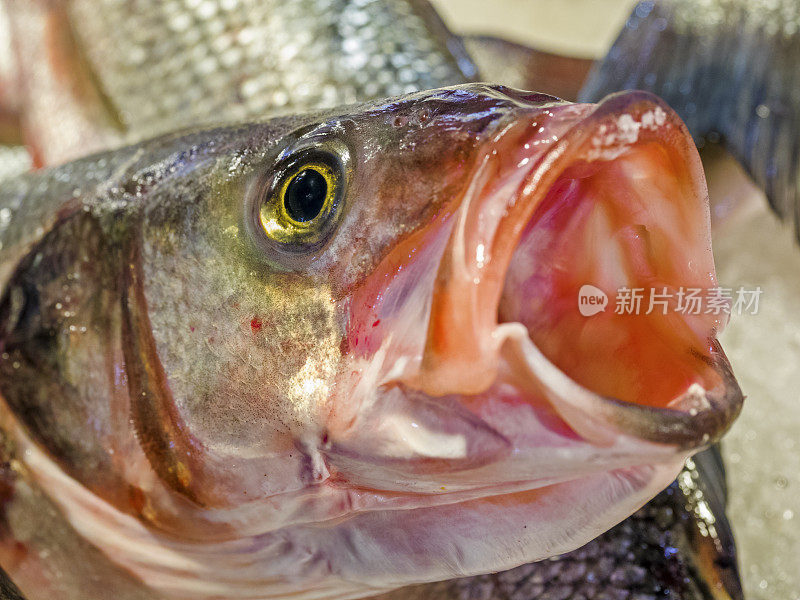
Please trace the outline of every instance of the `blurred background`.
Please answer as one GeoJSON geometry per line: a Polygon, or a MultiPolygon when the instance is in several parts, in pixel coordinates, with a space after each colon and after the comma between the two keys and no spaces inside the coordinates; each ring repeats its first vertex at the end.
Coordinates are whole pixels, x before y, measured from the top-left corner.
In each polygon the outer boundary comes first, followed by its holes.
{"type": "Polygon", "coordinates": [[[616,37],[636,2],[628,0],[431,0],[442,16],[455,31],[462,34],[492,35],[554,53],[570,55],[585,58],[598,58],[604,55],[616,37]]]}

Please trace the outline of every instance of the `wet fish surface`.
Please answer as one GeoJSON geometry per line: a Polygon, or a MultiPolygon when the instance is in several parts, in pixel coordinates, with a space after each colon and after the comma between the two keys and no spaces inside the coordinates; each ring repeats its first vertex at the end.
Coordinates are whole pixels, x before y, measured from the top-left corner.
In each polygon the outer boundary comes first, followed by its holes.
{"type": "Polygon", "coordinates": [[[716,315],[669,317],[603,314],[586,321],[574,302],[587,276],[610,290],[644,276],[672,285],[714,285],[703,174],[689,135],[667,106],[646,93],[614,96],[597,105],[574,105],[546,96],[476,85],[427,92],[361,106],[164,138],[13,180],[3,186],[0,324],[5,480],[0,562],[27,596],[76,598],[229,597],[357,598],[410,584],[502,570],[574,549],[630,514],[676,477],[686,457],[720,436],[740,410],[741,394],[714,336],[722,324],[716,315]],[[632,236],[586,235],[613,225],[632,236]],[[562,333],[589,326],[594,334],[584,339],[562,333]],[[302,201],[312,190],[326,190],[319,203],[302,201]],[[523,298],[549,299],[530,306],[523,298]]]}

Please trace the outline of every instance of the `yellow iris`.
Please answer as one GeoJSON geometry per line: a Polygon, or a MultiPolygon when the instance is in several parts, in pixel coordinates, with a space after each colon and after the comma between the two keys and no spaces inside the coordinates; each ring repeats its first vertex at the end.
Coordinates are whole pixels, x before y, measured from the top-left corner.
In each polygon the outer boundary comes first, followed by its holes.
{"type": "Polygon", "coordinates": [[[294,166],[275,186],[275,193],[262,204],[260,211],[260,219],[263,230],[273,240],[284,243],[313,243],[321,237],[325,226],[334,208],[339,176],[330,166],[320,162],[312,162],[294,166]]]}

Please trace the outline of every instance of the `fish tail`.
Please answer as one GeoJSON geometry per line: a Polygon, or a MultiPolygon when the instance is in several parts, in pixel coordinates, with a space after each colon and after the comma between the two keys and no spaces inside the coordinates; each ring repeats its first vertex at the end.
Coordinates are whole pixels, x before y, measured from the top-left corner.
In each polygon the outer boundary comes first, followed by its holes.
{"type": "Polygon", "coordinates": [[[671,105],[686,123],[699,145],[721,139],[729,151],[737,158],[766,195],[774,211],[784,220],[793,221],[800,241],[800,199],[798,163],[800,152],[800,71],[796,68],[800,55],[800,4],[787,0],[780,0],[767,7],[742,0],[664,0],[640,2],[633,10],[624,29],[605,58],[594,67],[580,95],[582,101],[593,101],[622,89],[646,89],[659,95],[671,105]]]}
{"type": "Polygon", "coordinates": [[[710,596],[716,600],[744,600],[744,595],[738,565],[736,546],[731,526],[726,514],[727,488],[724,465],[718,444],[696,455],[689,461],[678,479],[678,485],[685,498],[686,508],[692,517],[687,525],[689,542],[692,548],[694,567],[699,575],[698,580],[703,581],[708,589],[710,596]]]}

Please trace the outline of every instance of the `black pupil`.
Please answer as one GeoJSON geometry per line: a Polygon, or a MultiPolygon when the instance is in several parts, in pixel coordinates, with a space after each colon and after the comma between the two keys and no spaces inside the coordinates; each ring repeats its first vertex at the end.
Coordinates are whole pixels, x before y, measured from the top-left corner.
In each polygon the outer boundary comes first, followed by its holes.
{"type": "Polygon", "coordinates": [[[307,222],[318,216],[323,209],[328,191],[328,185],[324,176],[315,169],[303,169],[289,182],[284,195],[284,203],[287,214],[292,219],[298,222],[307,222]]]}

